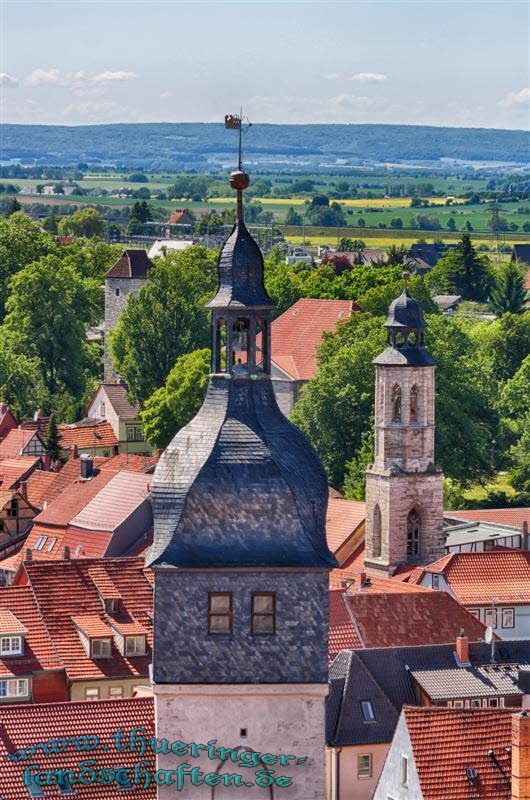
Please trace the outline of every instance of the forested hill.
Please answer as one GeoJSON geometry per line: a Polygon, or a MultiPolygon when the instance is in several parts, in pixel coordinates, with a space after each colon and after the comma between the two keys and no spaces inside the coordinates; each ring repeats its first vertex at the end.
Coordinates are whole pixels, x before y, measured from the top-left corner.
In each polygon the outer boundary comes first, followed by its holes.
{"type": "MultiPolygon", "coordinates": [[[[351,165],[382,162],[432,162],[444,158],[474,161],[527,163],[530,159],[530,133],[522,131],[394,125],[345,125],[337,124],[289,125],[255,124],[245,137],[245,160],[274,168],[296,164],[316,167],[320,164],[345,163],[351,165]]],[[[24,163],[35,161],[42,164],[71,165],[81,161],[156,169],[183,167],[202,169],[217,166],[233,158],[236,139],[234,132],[217,123],[136,123],[80,126],[22,125],[6,124],[2,126],[1,160],[19,159],[24,163]]]]}

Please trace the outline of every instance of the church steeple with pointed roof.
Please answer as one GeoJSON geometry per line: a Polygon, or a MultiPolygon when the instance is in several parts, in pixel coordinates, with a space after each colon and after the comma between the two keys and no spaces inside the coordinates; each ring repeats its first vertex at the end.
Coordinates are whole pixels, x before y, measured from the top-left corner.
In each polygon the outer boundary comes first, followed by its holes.
{"type": "MultiPolygon", "coordinates": [[[[309,754],[310,765],[304,772],[282,767],[282,774],[293,775],[292,800],[319,800],[325,793],[324,746],[324,699],[327,692],[328,571],[337,564],[326,543],[325,524],[328,492],[326,477],[316,452],[303,434],[279,410],[270,380],[270,327],[273,304],[264,287],[262,253],[243,222],[242,192],[250,180],[240,169],[230,177],[237,194],[238,218],[219,255],[219,289],[208,305],[212,312],[212,370],[204,404],[194,419],[176,434],[157,464],[152,486],[154,540],[146,561],[155,571],[155,597],[153,675],[158,734],[171,741],[207,741],[214,738],[225,747],[286,752],[309,754]]],[[[210,789],[189,786],[190,798],[210,798],[210,789]]],[[[182,758],[159,757],[159,768],[168,768],[182,758]]],[[[173,796],[161,788],[160,800],[173,796]]],[[[206,759],[205,772],[212,770],[206,759]]]]}

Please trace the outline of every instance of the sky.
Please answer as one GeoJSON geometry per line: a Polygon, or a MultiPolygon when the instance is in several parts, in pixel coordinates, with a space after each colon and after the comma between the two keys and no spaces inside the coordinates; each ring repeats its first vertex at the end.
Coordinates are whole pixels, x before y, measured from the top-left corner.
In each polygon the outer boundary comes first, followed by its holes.
{"type": "Polygon", "coordinates": [[[529,3],[512,0],[385,0],[243,1],[107,0],[40,0],[1,0],[1,122],[70,125],[117,122],[222,121],[225,114],[242,110],[255,123],[394,123],[523,129],[530,128],[529,3]]]}

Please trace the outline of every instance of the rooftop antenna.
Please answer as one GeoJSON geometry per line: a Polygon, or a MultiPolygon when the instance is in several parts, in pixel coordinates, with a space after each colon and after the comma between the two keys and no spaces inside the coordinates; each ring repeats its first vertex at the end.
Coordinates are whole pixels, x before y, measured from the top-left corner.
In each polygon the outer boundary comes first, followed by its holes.
{"type": "Polygon", "coordinates": [[[243,117],[242,107],[239,114],[229,114],[225,115],[225,129],[239,130],[238,145],[238,169],[230,177],[230,184],[237,192],[237,221],[243,221],[242,191],[249,186],[250,180],[248,176],[242,169],[242,146],[243,124],[247,122],[247,132],[251,124],[247,117],[243,117]]]}

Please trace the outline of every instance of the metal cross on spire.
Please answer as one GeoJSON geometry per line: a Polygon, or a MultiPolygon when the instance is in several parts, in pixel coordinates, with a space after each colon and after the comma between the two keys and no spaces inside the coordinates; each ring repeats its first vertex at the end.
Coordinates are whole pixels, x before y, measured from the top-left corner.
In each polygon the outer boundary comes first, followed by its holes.
{"type": "Polygon", "coordinates": [[[225,115],[225,128],[237,130],[239,131],[238,153],[238,170],[242,171],[242,145],[243,123],[247,122],[247,131],[252,125],[247,117],[243,117],[242,109],[240,109],[240,114],[229,114],[225,115]]]}

